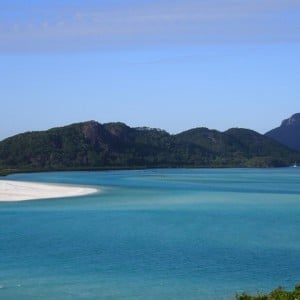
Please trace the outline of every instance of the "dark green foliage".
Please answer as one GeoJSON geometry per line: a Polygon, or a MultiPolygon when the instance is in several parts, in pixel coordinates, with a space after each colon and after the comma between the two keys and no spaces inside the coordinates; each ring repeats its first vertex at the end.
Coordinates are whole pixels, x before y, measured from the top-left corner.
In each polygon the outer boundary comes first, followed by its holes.
{"type": "Polygon", "coordinates": [[[239,300],[268,300],[268,296],[264,295],[252,296],[248,295],[245,293],[244,293],[241,295],[236,296],[236,299],[239,300]]]}
{"type": "Polygon", "coordinates": [[[244,293],[241,295],[237,295],[236,298],[238,300],[295,300],[300,299],[300,285],[297,285],[294,289],[293,291],[286,291],[281,288],[278,288],[273,291],[267,295],[265,295],[251,296],[245,293],[244,293]]]}
{"type": "Polygon", "coordinates": [[[26,170],[30,171],[41,170],[84,169],[152,167],[264,167],[289,165],[299,160],[300,155],[269,138],[250,130],[242,129],[231,129],[223,133],[218,131],[205,128],[197,128],[174,135],[158,129],[142,128],[131,128],[122,123],[116,123],[100,124],[94,121],[90,121],[57,128],[46,131],[24,133],[11,137],[0,142],[0,173],[8,173],[14,171],[26,170]]]}

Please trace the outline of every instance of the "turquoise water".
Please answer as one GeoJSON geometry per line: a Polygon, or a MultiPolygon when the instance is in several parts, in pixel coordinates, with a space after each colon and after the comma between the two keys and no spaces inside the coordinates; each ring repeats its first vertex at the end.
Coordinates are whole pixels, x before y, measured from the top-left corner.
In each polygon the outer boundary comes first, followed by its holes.
{"type": "Polygon", "coordinates": [[[234,299],[236,293],[243,291],[254,292],[268,291],[278,286],[291,288],[300,281],[300,168],[278,169],[230,169],[190,170],[182,169],[133,171],[81,172],[62,172],[10,175],[7,179],[70,184],[101,187],[101,191],[97,194],[71,198],[27,201],[11,203],[0,202],[0,299],[204,299],[234,299]]]}

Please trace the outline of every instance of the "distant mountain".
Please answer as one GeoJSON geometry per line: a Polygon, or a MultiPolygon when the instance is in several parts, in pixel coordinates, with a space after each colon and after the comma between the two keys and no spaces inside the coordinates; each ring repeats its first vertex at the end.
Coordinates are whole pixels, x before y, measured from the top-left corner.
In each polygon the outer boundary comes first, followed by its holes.
{"type": "Polygon", "coordinates": [[[299,151],[300,151],[300,112],[281,122],[281,126],[280,126],[266,133],[265,135],[272,138],[277,141],[285,145],[294,150],[299,151]]]}
{"type": "Polygon", "coordinates": [[[205,128],[195,128],[173,136],[162,130],[143,127],[139,128],[132,128],[122,123],[113,123],[101,124],[95,121],[89,121],[43,131],[22,133],[6,139],[0,142],[0,170],[20,171],[83,169],[126,168],[165,167],[264,167],[289,165],[299,158],[300,154],[291,150],[268,137],[251,130],[235,128],[222,132],[205,128]]]}

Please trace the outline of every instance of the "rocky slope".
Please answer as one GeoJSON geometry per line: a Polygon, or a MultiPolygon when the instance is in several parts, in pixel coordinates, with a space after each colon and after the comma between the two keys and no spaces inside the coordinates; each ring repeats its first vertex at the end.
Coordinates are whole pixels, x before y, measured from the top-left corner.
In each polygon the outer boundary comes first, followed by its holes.
{"type": "Polygon", "coordinates": [[[297,113],[282,122],[280,126],[266,133],[265,135],[272,138],[277,141],[285,145],[294,150],[299,151],[300,151],[300,113],[297,113]]]}

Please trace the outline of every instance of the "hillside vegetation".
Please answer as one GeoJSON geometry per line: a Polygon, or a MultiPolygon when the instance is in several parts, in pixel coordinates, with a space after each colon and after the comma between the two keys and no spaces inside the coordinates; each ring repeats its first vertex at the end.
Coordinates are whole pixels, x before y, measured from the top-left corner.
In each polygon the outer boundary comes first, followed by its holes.
{"type": "Polygon", "coordinates": [[[268,167],[289,166],[300,158],[299,152],[293,151],[279,143],[254,131],[236,128],[221,132],[204,128],[195,128],[176,135],[172,135],[160,129],[140,128],[132,128],[122,123],[111,123],[103,124],[93,121],[89,121],[43,131],[23,133],[6,139],[0,142],[0,169],[4,172],[26,170],[30,171],[37,170],[91,169],[112,168],[176,167],[268,167]]]}

